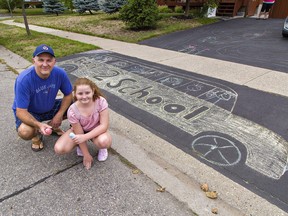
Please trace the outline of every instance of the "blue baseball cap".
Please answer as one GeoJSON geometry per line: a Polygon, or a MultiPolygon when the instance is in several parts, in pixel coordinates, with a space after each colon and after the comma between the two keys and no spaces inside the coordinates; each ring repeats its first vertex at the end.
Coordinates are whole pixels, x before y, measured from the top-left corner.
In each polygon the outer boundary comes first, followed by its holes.
{"type": "Polygon", "coordinates": [[[36,48],[33,54],[33,57],[37,56],[43,53],[47,53],[53,56],[54,57],[55,57],[53,49],[47,45],[43,44],[42,44],[37,47],[36,48]]]}

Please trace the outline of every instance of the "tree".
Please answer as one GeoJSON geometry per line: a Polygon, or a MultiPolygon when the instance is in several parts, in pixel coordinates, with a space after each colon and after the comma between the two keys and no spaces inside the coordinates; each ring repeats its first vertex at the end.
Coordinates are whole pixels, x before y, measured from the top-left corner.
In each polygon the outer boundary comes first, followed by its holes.
{"type": "Polygon", "coordinates": [[[73,0],[73,3],[74,7],[78,13],[83,13],[87,11],[89,11],[90,14],[94,14],[92,12],[92,10],[96,11],[100,10],[98,2],[98,0],[73,0]]]}
{"type": "Polygon", "coordinates": [[[72,11],[74,9],[73,2],[72,0],[61,0],[64,4],[65,7],[72,11]]]}
{"type": "Polygon", "coordinates": [[[106,13],[110,13],[108,14],[114,13],[120,10],[121,7],[127,3],[127,0],[99,0],[99,4],[100,10],[104,11],[106,13]]]}
{"type": "MultiPolygon", "coordinates": [[[[13,17],[12,10],[10,4],[10,2],[11,1],[7,0],[7,3],[8,7],[11,17],[13,17]]],[[[22,4],[23,4],[23,3],[22,2],[22,4]]]]}
{"type": "Polygon", "coordinates": [[[0,8],[3,9],[8,10],[9,13],[13,13],[12,12],[15,8],[16,7],[21,7],[21,4],[22,0],[0,0],[0,8]]]}
{"type": "Polygon", "coordinates": [[[58,16],[59,14],[64,12],[66,8],[65,7],[63,3],[62,3],[58,0],[43,0],[43,10],[45,13],[49,13],[56,14],[58,16]]]}
{"type": "Polygon", "coordinates": [[[148,29],[156,27],[158,16],[159,11],[156,3],[155,0],[128,0],[128,3],[123,6],[120,10],[120,19],[124,21],[131,29],[139,30],[140,29],[148,29]]]}
{"type": "Polygon", "coordinates": [[[190,6],[190,0],[186,0],[185,7],[185,13],[184,13],[187,18],[189,16],[190,6]]]}
{"type": "Polygon", "coordinates": [[[26,13],[24,4],[24,0],[22,0],[22,13],[24,21],[26,31],[28,36],[32,35],[31,34],[28,23],[26,13]]]}

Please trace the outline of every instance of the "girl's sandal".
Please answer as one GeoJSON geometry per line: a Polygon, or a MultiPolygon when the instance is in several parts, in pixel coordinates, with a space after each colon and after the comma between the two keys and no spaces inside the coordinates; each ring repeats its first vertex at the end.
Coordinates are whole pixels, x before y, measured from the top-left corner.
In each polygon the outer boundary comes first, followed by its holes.
{"type": "Polygon", "coordinates": [[[52,133],[57,134],[59,136],[63,135],[65,132],[66,131],[61,130],[63,129],[57,128],[52,128],[52,133]]]}
{"type": "Polygon", "coordinates": [[[44,147],[41,137],[40,139],[39,136],[35,136],[37,137],[33,137],[32,140],[31,149],[36,152],[41,151],[44,147]]]}

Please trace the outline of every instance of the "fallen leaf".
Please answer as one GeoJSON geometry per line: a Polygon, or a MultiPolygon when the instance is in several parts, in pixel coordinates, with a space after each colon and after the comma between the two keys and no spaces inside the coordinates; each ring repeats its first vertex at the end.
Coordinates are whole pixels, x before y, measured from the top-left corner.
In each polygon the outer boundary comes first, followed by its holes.
{"type": "Polygon", "coordinates": [[[218,209],[216,208],[212,208],[211,212],[214,214],[218,214],[218,209]]]}
{"type": "Polygon", "coordinates": [[[161,187],[155,190],[158,192],[165,192],[165,187],[161,187]]]}
{"type": "Polygon", "coordinates": [[[141,172],[137,169],[136,169],[131,172],[134,174],[139,174],[141,172]]]}
{"type": "Polygon", "coordinates": [[[209,187],[208,184],[204,183],[205,184],[202,184],[200,188],[205,192],[209,191],[209,187]]]}
{"type": "Polygon", "coordinates": [[[209,191],[211,192],[206,192],[206,195],[208,198],[215,199],[217,198],[217,192],[215,191],[209,191]]]}

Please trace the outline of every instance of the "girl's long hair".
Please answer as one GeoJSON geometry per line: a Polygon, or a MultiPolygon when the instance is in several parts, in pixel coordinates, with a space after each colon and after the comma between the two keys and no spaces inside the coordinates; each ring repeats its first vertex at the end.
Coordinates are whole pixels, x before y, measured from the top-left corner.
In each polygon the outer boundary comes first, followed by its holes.
{"type": "Polygon", "coordinates": [[[75,82],[74,81],[73,94],[74,92],[73,98],[75,102],[77,100],[76,95],[77,86],[82,85],[89,85],[91,88],[93,92],[93,101],[94,101],[101,96],[104,97],[105,97],[102,93],[98,87],[94,82],[87,78],[77,78],[75,82]]]}

